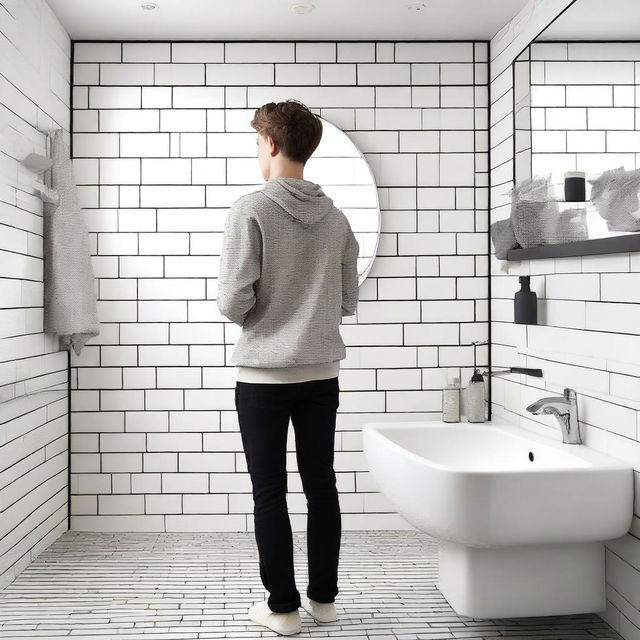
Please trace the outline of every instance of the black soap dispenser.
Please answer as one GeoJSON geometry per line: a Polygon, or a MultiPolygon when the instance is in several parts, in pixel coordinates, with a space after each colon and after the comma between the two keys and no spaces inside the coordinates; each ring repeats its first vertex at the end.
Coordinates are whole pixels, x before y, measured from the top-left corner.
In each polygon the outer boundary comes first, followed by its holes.
{"type": "Polygon", "coordinates": [[[521,289],[516,292],[514,302],[514,322],[518,324],[537,324],[537,298],[536,293],[530,290],[530,276],[520,276],[519,281],[521,285],[521,289]]]}

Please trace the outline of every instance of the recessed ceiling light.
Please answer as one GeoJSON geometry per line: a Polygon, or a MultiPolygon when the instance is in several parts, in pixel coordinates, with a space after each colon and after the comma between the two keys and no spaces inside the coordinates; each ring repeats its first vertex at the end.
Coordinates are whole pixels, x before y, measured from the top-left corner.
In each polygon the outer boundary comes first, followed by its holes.
{"type": "Polygon", "coordinates": [[[297,14],[307,14],[311,12],[315,7],[315,6],[312,2],[304,1],[296,2],[290,7],[292,11],[297,14]]]}
{"type": "Polygon", "coordinates": [[[408,1],[406,6],[408,10],[413,11],[421,11],[425,9],[426,9],[426,3],[422,2],[410,1],[408,1]]]}
{"type": "Polygon", "coordinates": [[[157,4],[153,2],[144,2],[141,4],[141,8],[145,10],[153,10],[158,8],[157,4]]]}

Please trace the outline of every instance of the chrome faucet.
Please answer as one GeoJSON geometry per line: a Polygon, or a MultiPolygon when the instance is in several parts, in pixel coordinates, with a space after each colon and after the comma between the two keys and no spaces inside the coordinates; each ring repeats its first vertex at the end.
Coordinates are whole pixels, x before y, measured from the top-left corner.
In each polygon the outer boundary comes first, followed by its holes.
{"type": "Polygon", "coordinates": [[[548,397],[540,399],[527,407],[526,410],[536,415],[543,414],[550,414],[555,416],[559,423],[562,431],[563,443],[572,444],[582,444],[578,421],[577,396],[575,390],[565,387],[563,396],[548,397]]]}

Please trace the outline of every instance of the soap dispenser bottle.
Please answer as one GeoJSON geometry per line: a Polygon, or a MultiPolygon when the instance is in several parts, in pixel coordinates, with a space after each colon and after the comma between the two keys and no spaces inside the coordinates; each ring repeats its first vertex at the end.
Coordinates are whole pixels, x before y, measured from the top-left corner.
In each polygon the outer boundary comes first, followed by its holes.
{"type": "Polygon", "coordinates": [[[478,423],[485,422],[485,396],[484,379],[480,371],[476,368],[468,386],[465,390],[465,410],[468,422],[478,423]]]}
{"type": "Polygon", "coordinates": [[[456,374],[455,370],[449,370],[447,385],[442,392],[442,416],[443,422],[451,423],[460,421],[460,379],[456,374]]]}
{"type": "Polygon", "coordinates": [[[536,293],[530,290],[530,276],[520,276],[519,280],[521,287],[520,291],[516,292],[514,300],[514,322],[518,324],[537,324],[537,298],[536,293]]]}

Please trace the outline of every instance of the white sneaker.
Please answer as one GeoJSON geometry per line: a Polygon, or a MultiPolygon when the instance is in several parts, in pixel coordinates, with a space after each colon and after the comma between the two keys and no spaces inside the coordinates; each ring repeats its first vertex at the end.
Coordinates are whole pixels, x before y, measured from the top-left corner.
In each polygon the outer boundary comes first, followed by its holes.
{"type": "Polygon", "coordinates": [[[301,600],[301,604],[304,610],[311,614],[317,622],[332,622],[337,620],[335,605],[334,603],[320,603],[303,596],[301,600]]]}
{"type": "Polygon", "coordinates": [[[301,631],[301,618],[298,610],[287,613],[279,613],[271,611],[268,605],[268,601],[264,600],[256,603],[248,609],[248,613],[250,620],[255,623],[266,627],[281,635],[292,635],[301,631]]]}

